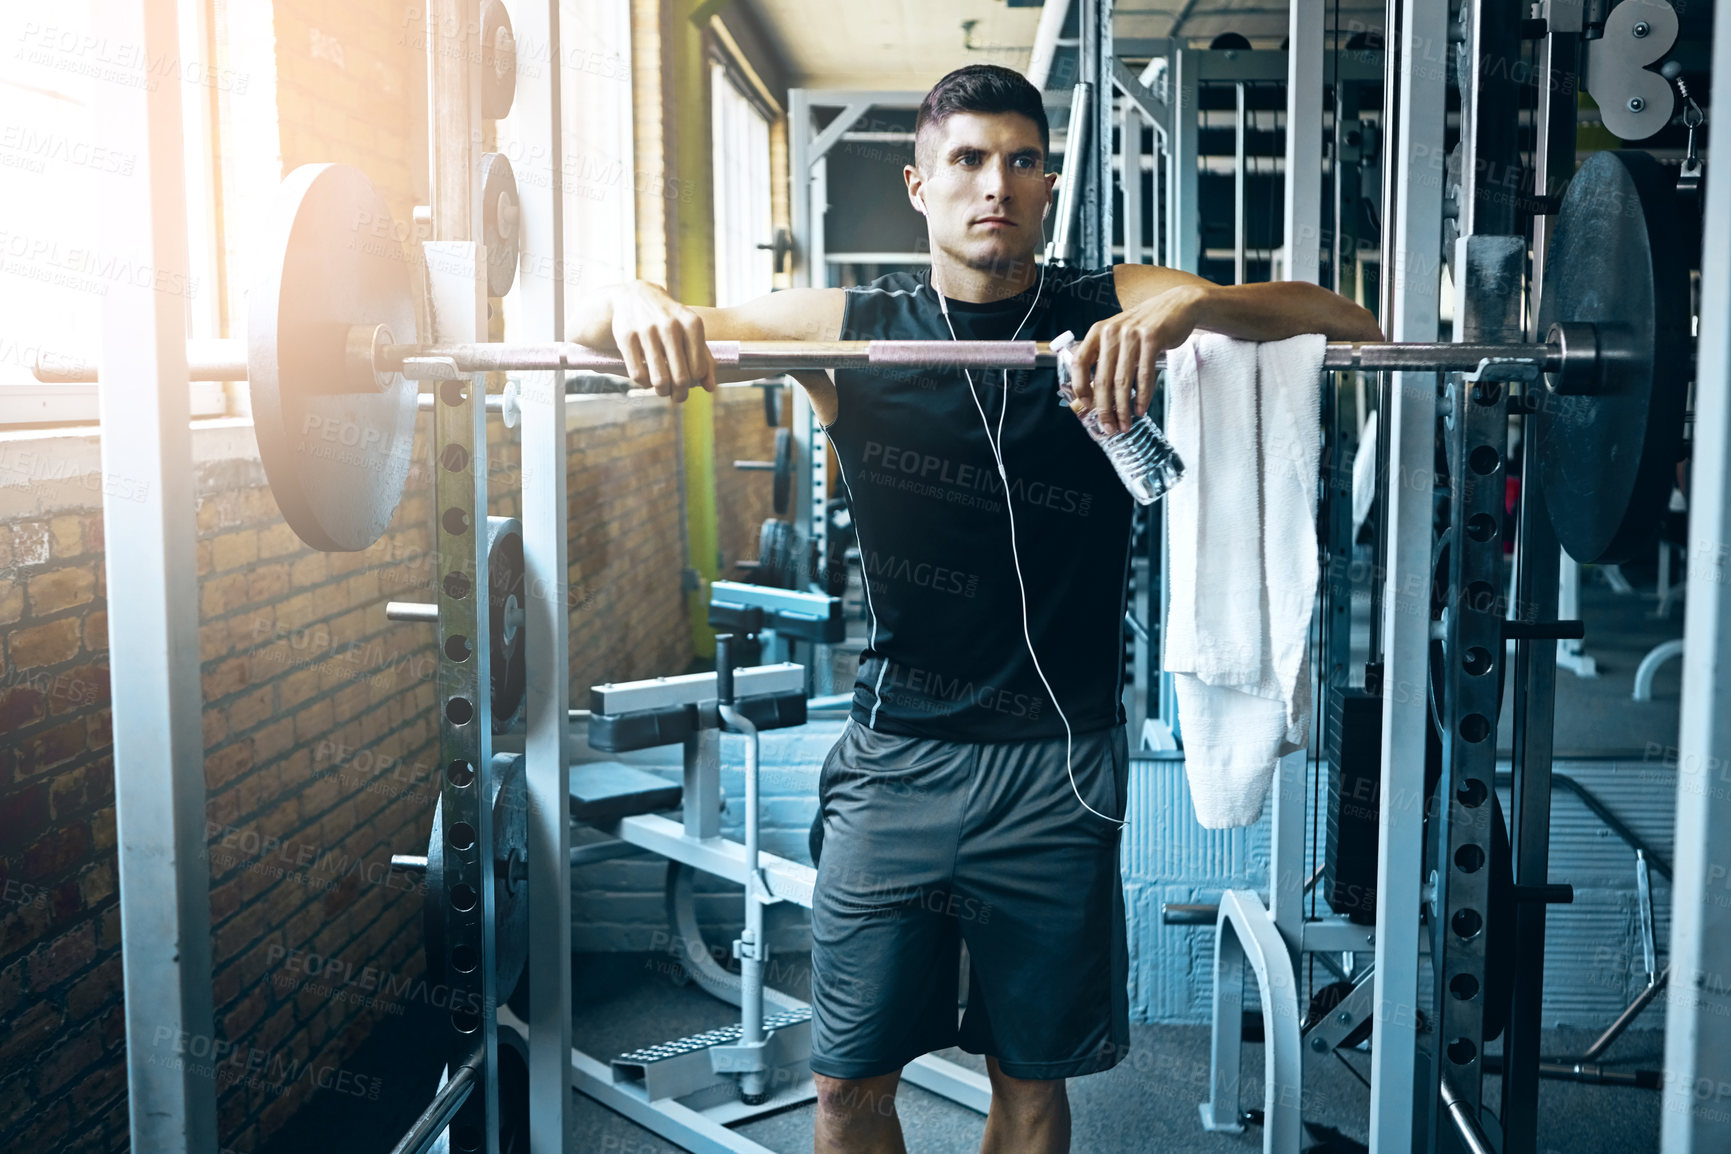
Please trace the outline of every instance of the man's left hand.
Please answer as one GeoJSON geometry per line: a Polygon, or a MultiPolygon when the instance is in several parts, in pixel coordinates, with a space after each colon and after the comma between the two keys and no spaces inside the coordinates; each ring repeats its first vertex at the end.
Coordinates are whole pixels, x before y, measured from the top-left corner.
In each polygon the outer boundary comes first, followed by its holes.
{"type": "Polygon", "coordinates": [[[1079,416],[1097,408],[1101,430],[1109,434],[1123,431],[1148,410],[1157,369],[1157,358],[1186,341],[1197,324],[1205,289],[1186,284],[1163,291],[1140,305],[1094,324],[1077,347],[1074,359],[1073,388],[1076,395],[1071,407],[1079,416]]]}

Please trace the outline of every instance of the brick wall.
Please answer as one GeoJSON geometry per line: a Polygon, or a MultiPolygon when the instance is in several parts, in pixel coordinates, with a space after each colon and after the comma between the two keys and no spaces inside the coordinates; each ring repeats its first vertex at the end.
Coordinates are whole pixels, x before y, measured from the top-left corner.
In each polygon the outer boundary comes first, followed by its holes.
{"type": "MultiPolygon", "coordinates": [[[[390,854],[423,852],[434,799],[433,652],[429,627],[385,621],[384,601],[430,599],[430,512],[420,469],[384,539],[360,554],[322,554],[302,547],[277,512],[244,422],[215,422],[195,432],[200,625],[217,1040],[234,1048],[218,1099],[224,1144],[246,1151],[288,1119],[326,1071],[336,1071],[380,1018],[423,996],[419,893],[387,869],[390,854]]],[[[0,1062],[0,1148],[121,1150],[126,1142],[119,941],[97,441],[94,435],[0,441],[0,673],[0,1062]]],[[[571,671],[574,703],[585,704],[589,684],[684,671],[692,657],[681,609],[677,458],[671,406],[662,399],[585,399],[573,403],[569,483],[571,671]]],[[[494,515],[517,515],[520,479],[515,434],[490,424],[489,504],[494,515]]],[[[724,439],[741,440],[763,426],[754,393],[722,406],[724,439]]]]}

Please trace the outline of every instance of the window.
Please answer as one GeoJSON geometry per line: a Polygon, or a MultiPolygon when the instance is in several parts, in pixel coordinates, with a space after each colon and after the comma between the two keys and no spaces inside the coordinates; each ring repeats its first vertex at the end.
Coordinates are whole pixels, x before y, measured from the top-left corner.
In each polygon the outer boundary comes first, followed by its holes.
{"type": "MultiPolygon", "coordinates": [[[[89,423],[98,420],[95,384],[43,384],[32,373],[37,357],[93,359],[99,354],[105,287],[120,277],[140,275],[103,254],[98,233],[102,176],[144,174],[143,147],[109,147],[99,131],[94,108],[101,76],[114,71],[135,82],[182,82],[188,225],[188,276],[171,280],[183,289],[189,338],[221,336],[212,178],[211,98],[221,74],[203,65],[205,0],[181,0],[182,45],[178,60],[134,61],[108,38],[93,33],[88,6],[31,0],[7,5],[0,19],[0,38],[15,47],[0,75],[0,199],[7,209],[0,227],[0,425],[89,423]]],[[[228,406],[221,383],[199,382],[191,386],[194,416],[222,415],[228,406]]]]}
{"type": "Polygon", "coordinates": [[[639,176],[634,170],[629,0],[561,0],[561,82],[567,298],[636,277],[635,194],[639,176]]]}
{"type": "Polygon", "coordinates": [[[716,304],[725,308],[768,293],[773,289],[773,253],[758,246],[773,240],[770,170],[769,122],[735,83],[728,69],[722,63],[712,63],[711,79],[715,224],[715,262],[716,304]]]}

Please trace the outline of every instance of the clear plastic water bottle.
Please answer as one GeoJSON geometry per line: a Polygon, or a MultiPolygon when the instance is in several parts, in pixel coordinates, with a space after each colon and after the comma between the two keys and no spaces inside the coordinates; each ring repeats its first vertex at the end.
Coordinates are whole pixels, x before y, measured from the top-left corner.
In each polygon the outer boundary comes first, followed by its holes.
{"type": "MultiPolygon", "coordinates": [[[[1089,434],[1103,449],[1127,490],[1138,503],[1148,506],[1163,497],[1184,475],[1183,462],[1148,412],[1140,416],[1123,432],[1108,434],[1101,429],[1097,410],[1091,409],[1080,417],[1089,434]]],[[[1067,406],[1075,400],[1072,366],[1076,340],[1073,333],[1066,331],[1051,342],[1051,348],[1058,356],[1059,395],[1067,406]]]]}

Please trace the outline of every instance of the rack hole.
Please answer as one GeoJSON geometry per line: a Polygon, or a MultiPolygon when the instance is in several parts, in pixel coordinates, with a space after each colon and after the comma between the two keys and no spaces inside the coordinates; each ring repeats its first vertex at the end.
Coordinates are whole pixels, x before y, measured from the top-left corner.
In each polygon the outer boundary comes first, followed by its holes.
{"type": "Polygon", "coordinates": [[[469,912],[475,908],[477,901],[477,892],[465,883],[460,883],[452,889],[450,897],[451,905],[460,912],[469,912]]]}
{"type": "Polygon", "coordinates": [[[1502,455],[1495,447],[1488,445],[1482,445],[1472,450],[1469,456],[1469,466],[1476,473],[1482,476],[1487,476],[1493,473],[1501,465],[1502,455]]]}
{"type": "Polygon", "coordinates": [[[469,973],[474,972],[478,965],[478,952],[468,945],[459,945],[452,948],[450,955],[452,968],[458,973],[469,973]]]}
{"type": "Polygon", "coordinates": [[[1459,909],[1452,917],[1450,924],[1457,936],[1464,941],[1469,941],[1478,935],[1483,926],[1483,918],[1477,911],[1470,908],[1459,909]]]}
{"type": "Polygon", "coordinates": [[[450,572],[443,580],[443,588],[448,597],[459,600],[466,598],[472,590],[472,582],[466,573],[458,572],[450,572]]]}
{"type": "Polygon", "coordinates": [[[1484,648],[1475,646],[1467,649],[1463,657],[1462,666],[1464,671],[1471,676],[1482,676],[1491,670],[1492,658],[1490,652],[1484,648]]]}
{"type": "Polygon", "coordinates": [[[1482,868],[1485,860],[1485,853],[1479,846],[1472,844],[1466,844],[1459,847],[1454,856],[1455,865],[1464,873],[1473,873],[1482,868]]]}
{"type": "Polygon", "coordinates": [[[476,1011],[467,1008],[453,1009],[451,1020],[453,1028],[462,1034],[473,1034],[479,1026],[479,1015],[476,1011]]]}
{"type": "MultiPolygon", "coordinates": [[[[471,1125],[453,1126],[451,1132],[454,1148],[462,1154],[475,1154],[483,1148],[480,1131],[471,1125]]],[[[473,1031],[463,1030],[467,1033],[473,1031]]]]}
{"type": "Polygon", "coordinates": [[[1487,796],[1487,788],[1481,780],[1469,779],[1460,788],[1457,792],[1457,799],[1464,808],[1475,809],[1483,804],[1487,796]]]}
{"type": "Polygon", "coordinates": [[[471,656],[472,648],[467,637],[459,634],[448,638],[444,646],[444,652],[448,659],[454,662],[464,662],[471,656]]]}
{"type": "Polygon", "coordinates": [[[1490,583],[1483,581],[1472,581],[1467,586],[1462,600],[1466,607],[1478,612],[1500,614],[1498,596],[1496,590],[1490,583]]]}
{"type": "Polygon", "coordinates": [[[1464,1038],[1457,1038],[1450,1042],[1447,1048],[1448,1058],[1456,1065],[1467,1065],[1476,1060],[1478,1053],[1477,1047],[1471,1040],[1464,1038]]]}
{"type": "Polygon", "coordinates": [[[1456,975],[1450,982],[1449,987],[1451,994],[1457,999],[1463,1001],[1469,1001],[1478,994],[1480,987],[1478,980],[1471,974],[1462,973],[1456,975]]]}
{"type": "Polygon", "coordinates": [[[466,760],[459,759],[451,762],[447,768],[447,776],[452,785],[460,788],[469,786],[474,780],[474,772],[473,765],[466,760]]]}
{"type": "Polygon", "coordinates": [[[451,827],[448,837],[449,844],[458,851],[466,851],[474,846],[476,839],[476,832],[473,826],[466,822],[458,822],[451,827]]]}
{"type": "Polygon", "coordinates": [[[1458,726],[1458,733],[1463,740],[1472,743],[1480,742],[1486,739],[1491,731],[1490,723],[1483,715],[1474,713],[1463,717],[1458,726]]]}
{"type": "Polygon", "coordinates": [[[1469,517],[1467,524],[1467,533],[1474,542],[1488,542],[1497,534],[1498,526],[1496,518],[1486,513],[1478,513],[1469,517]]]}
{"type": "Polygon", "coordinates": [[[468,397],[467,381],[460,379],[443,381],[439,387],[439,394],[444,403],[455,406],[464,403],[468,397]]]}
{"type": "Polygon", "coordinates": [[[440,460],[442,466],[448,471],[459,472],[466,468],[469,462],[469,453],[463,446],[454,444],[447,444],[441,453],[440,460]]]}
{"type": "Polygon", "coordinates": [[[467,512],[460,508],[453,507],[446,510],[441,517],[441,524],[445,532],[452,535],[459,535],[467,533],[469,528],[469,518],[467,512]]]}
{"type": "Polygon", "coordinates": [[[474,717],[474,705],[465,697],[453,697],[447,703],[445,712],[448,720],[454,725],[458,726],[467,725],[474,717]]]}

